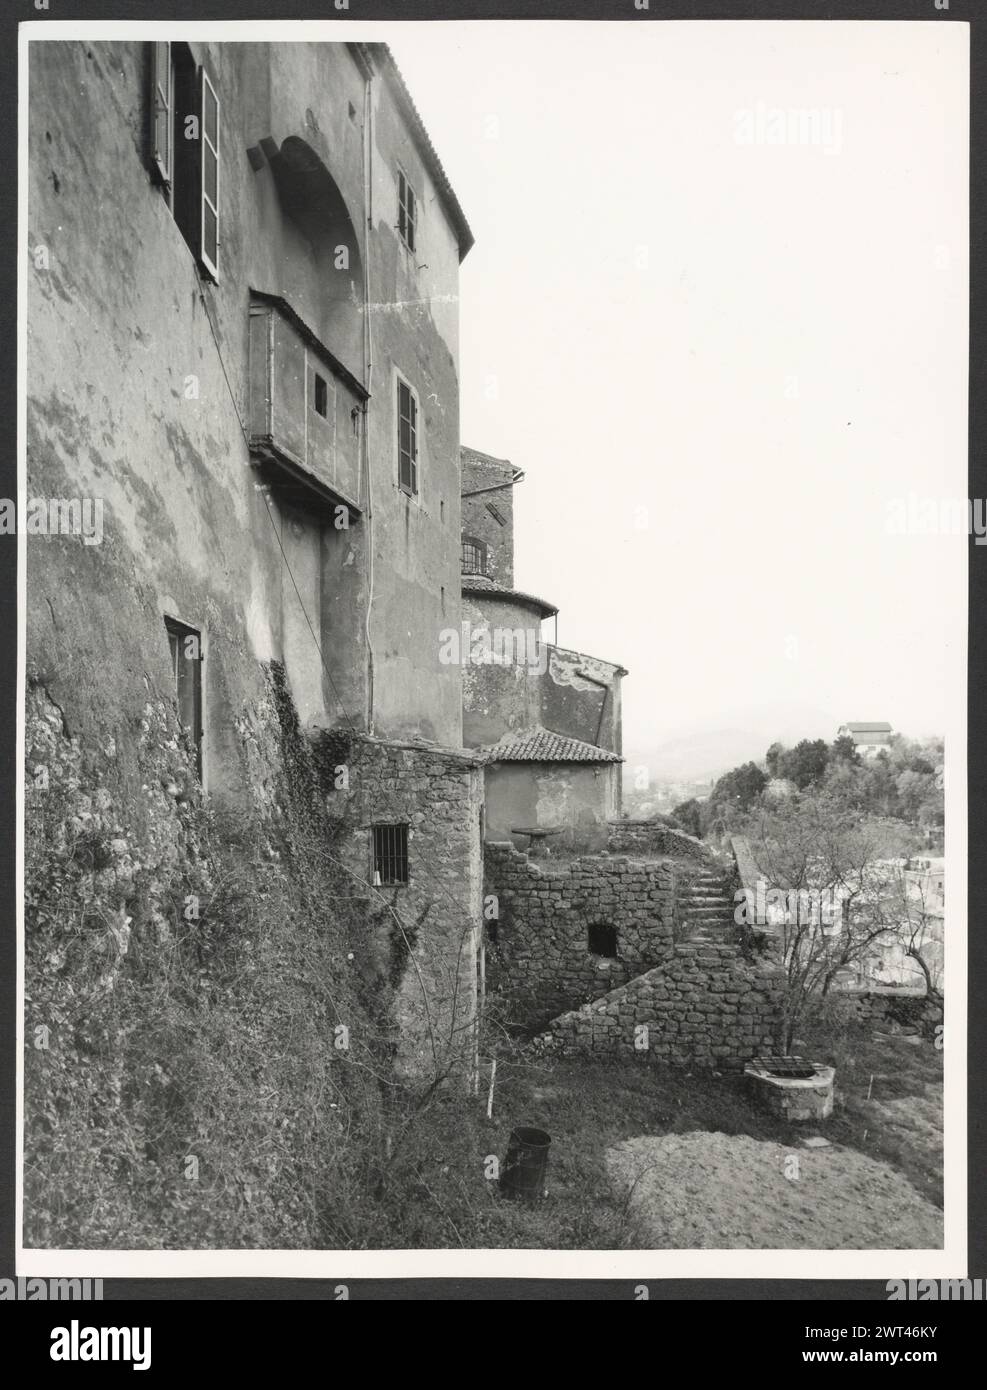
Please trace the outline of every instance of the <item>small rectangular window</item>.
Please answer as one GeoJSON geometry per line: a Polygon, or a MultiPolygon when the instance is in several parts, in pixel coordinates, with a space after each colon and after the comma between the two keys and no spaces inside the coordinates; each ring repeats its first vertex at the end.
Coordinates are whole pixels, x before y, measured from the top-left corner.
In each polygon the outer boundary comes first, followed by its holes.
{"type": "Polygon", "coordinates": [[[591,924],[588,928],[588,949],[591,954],[605,958],[615,959],[618,953],[616,928],[608,924],[591,924]]]}
{"type": "Polygon", "coordinates": [[[328,385],[326,379],[317,373],[314,373],[314,390],[313,401],[315,412],[325,419],[328,414],[328,385]]]}
{"type": "Polygon", "coordinates": [[[417,198],[404,173],[399,170],[398,177],[399,207],[398,212],[398,226],[399,234],[411,252],[416,250],[417,217],[417,198]]]}
{"type": "Polygon", "coordinates": [[[392,886],[409,883],[408,848],[408,824],[381,824],[373,826],[373,882],[375,886],[392,886]]]}
{"type": "Polygon", "coordinates": [[[197,775],[202,778],[202,641],[200,632],[167,617],[165,622],[169,643],[175,694],[180,722],[187,735],[193,750],[197,775]]]}
{"type": "Polygon", "coordinates": [[[398,441],[399,487],[411,495],[418,495],[418,403],[414,392],[408,384],[399,380],[398,385],[398,441]]]}

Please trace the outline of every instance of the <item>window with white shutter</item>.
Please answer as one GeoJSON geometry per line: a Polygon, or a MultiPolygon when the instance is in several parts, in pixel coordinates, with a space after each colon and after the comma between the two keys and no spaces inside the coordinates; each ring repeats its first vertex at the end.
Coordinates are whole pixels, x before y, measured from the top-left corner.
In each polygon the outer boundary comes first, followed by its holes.
{"type": "Polygon", "coordinates": [[[219,137],[219,102],[217,94],[204,69],[200,69],[200,259],[214,279],[218,279],[219,213],[219,168],[220,160],[219,137]]]}
{"type": "Polygon", "coordinates": [[[206,275],[218,281],[220,147],[220,104],[216,88],[203,67],[197,65],[188,43],[151,43],[150,140],[152,166],[183,237],[206,275]]]}
{"type": "Polygon", "coordinates": [[[398,170],[398,226],[399,234],[410,251],[415,251],[417,242],[417,197],[409,181],[403,171],[398,170]]]}
{"type": "Polygon", "coordinates": [[[151,159],[159,180],[170,188],[173,175],[174,99],[173,67],[170,42],[156,42],[151,45],[152,68],[150,113],[151,117],[151,159]]]}

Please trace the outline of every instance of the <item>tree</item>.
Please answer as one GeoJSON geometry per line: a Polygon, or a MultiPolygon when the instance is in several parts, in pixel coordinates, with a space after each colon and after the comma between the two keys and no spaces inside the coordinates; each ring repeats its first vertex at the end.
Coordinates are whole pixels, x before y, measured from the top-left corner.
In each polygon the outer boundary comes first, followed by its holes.
{"type": "Polygon", "coordinates": [[[725,774],[718,780],[714,787],[711,800],[739,805],[740,809],[747,810],[760,794],[767,782],[766,774],[752,760],[725,774]]]}
{"type": "Polygon", "coordinates": [[[861,815],[830,793],[808,791],[781,808],[763,803],[753,811],[744,829],[762,876],[765,902],[784,900],[780,922],[751,922],[748,903],[748,925],[776,934],[787,977],[783,1046],[788,1051],[810,998],[828,993],[839,971],[862,960],[874,943],[901,925],[897,907],[896,862],[915,845],[907,827],[861,815]]]}
{"type": "Polygon", "coordinates": [[[780,776],[779,770],[780,762],[786,751],[785,747],[778,741],[772,743],[766,751],[765,762],[768,774],[772,779],[780,776]]]}
{"type": "Polygon", "coordinates": [[[703,818],[706,829],[721,832],[737,826],[738,822],[757,800],[767,783],[766,773],[751,760],[718,778],[712,790],[703,818]]]}
{"type": "Polygon", "coordinates": [[[793,781],[800,790],[820,781],[825,773],[829,759],[829,748],[823,739],[802,740],[782,756],[779,766],[779,775],[793,781]]]}
{"type": "Polygon", "coordinates": [[[834,741],[831,747],[830,760],[831,765],[836,763],[850,764],[859,767],[861,760],[852,737],[848,735],[840,735],[834,741]]]}
{"type": "Polygon", "coordinates": [[[682,803],[673,808],[672,815],[687,833],[697,838],[701,838],[703,832],[702,813],[702,803],[693,798],[682,803]]]}
{"type": "Polygon", "coordinates": [[[901,814],[913,823],[919,820],[921,809],[928,803],[934,803],[936,791],[934,774],[930,767],[928,774],[908,768],[899,774],[896,780],[896,789],[899,800],[901,814]]]}

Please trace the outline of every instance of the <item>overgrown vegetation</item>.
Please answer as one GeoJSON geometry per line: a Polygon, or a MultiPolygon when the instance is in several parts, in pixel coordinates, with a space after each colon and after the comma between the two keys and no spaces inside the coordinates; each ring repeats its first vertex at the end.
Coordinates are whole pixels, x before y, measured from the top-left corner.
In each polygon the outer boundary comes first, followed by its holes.
{"type": "Polygon", "coordinates": [[[139,787],[111,755],[89,761],[67,736],[59,713],[38,683],[29,691],[26,904],[25,1235],[29,1247],[351,1247],[455,1243],[448,1219],[426,1195],[452,1136],[469,1154],[475,1107],[439,1073],[415,1090],[394,1077],[395,907],[379,893],[353,886],[334,853],[339,830],[327,808],[327,780],[343,754],[337,740],[312,745],[300,735],[281,671],[273,667],[268,711],[281,767],[268,808],[221,810],[201,806],[187,778],[188,753],[164,709],[147,706],[137,735],[139,787]]]}

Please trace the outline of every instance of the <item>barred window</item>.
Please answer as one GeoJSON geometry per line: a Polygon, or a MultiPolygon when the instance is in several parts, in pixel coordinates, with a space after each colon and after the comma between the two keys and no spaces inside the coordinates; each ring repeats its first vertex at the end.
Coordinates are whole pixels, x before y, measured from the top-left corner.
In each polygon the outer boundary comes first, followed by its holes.
{"type": "Polygon", "coordinates": [[[472,537],[463,537],[461,545],[461,569],[463,574],[470,575],[485,575],[487,567],[487,547],[484,542],[472,537]]]}
{"type": "Polygon", "coordinates": [[[408,824],[380,824],[373,826],[373,882],[375,886],[388,886],[409,883],[408,846],[408,824]]]}

